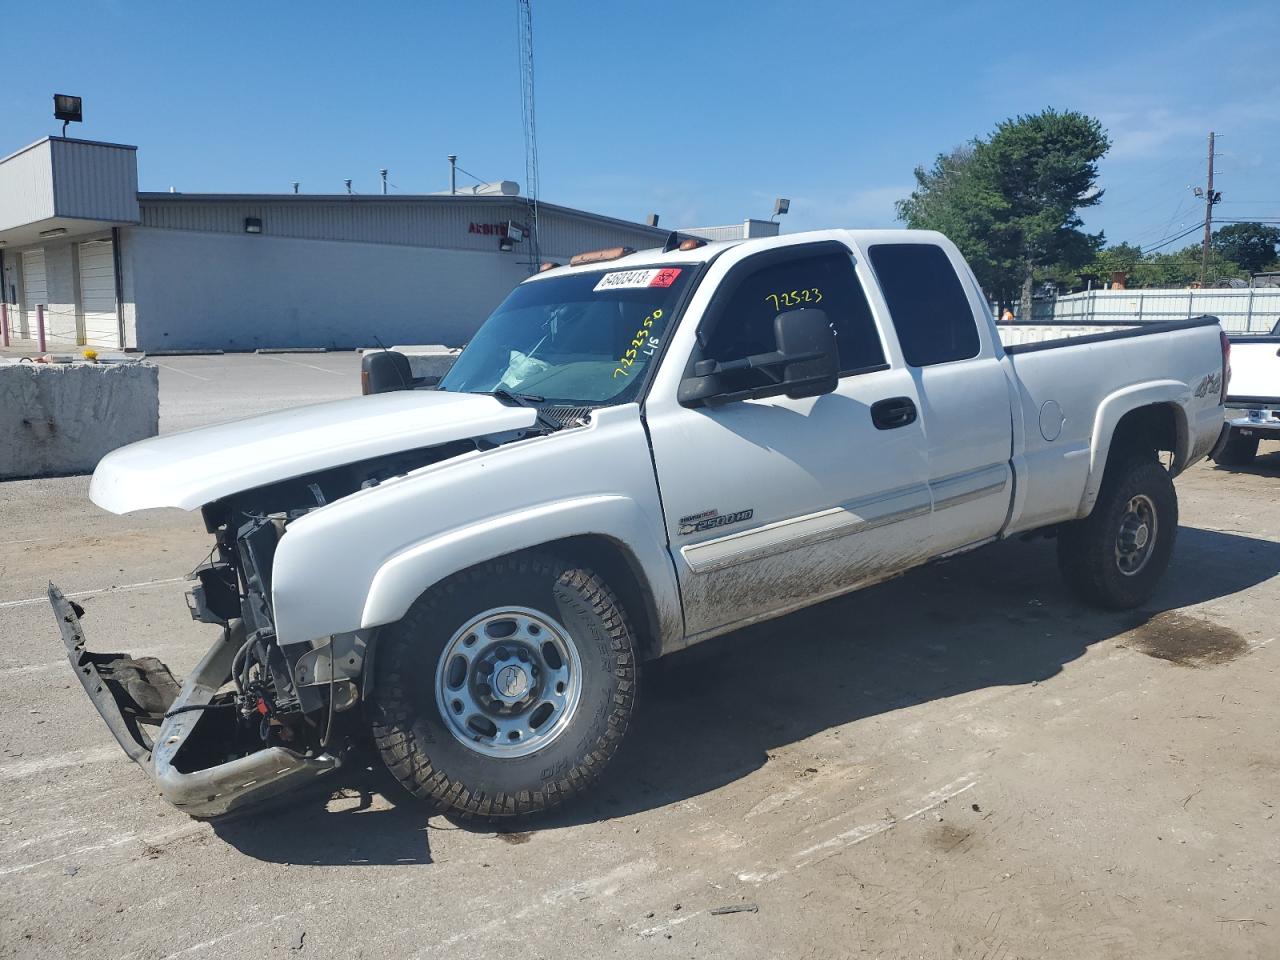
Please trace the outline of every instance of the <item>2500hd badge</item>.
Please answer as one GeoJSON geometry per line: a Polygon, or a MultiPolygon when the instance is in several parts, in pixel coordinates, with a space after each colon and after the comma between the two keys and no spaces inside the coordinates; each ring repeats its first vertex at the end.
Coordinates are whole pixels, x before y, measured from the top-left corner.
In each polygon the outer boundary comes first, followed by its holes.
{"type": "Polygon", "coordinates": [[[680,519],[678,535],[685,536],[732,524],[743,522],[752,518],[754,513],[754,509],[748,509],[728,514],[720,514],[718,510],[712,509],[701,513],[687,516],[680,519]]]}

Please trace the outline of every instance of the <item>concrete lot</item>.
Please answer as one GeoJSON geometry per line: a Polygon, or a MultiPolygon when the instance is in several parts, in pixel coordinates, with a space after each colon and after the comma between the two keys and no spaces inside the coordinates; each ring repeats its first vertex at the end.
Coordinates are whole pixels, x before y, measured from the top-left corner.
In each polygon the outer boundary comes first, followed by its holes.
{"type": "MultiPolygon", "coordinates": [[[[1105,615],[1079,608],[1059,585],[1050,542],[1000,544],[883,586],[689,650],[646,681],[638,724],[600,790],[555,818],[506,834],[426,815],[368,759],[286,810],[211,826],[167,808],[112,740],[67,666],[42,590],[50,578],[81,599],[91,646],[161,656],[181,675],[212,641],[211,628],[188,620],[180,577],[209,550],[198,516],[171,512],[113,518],[86,502],[87,477],[0,484],[0,677],[8,692],[0,717],[0,957],[297,957],[1057,957],[1274,957],[1280,954],[1280,643],[1280,448],[1269,447],[1254,470],[1230,472],[1202,463],[1178,481],[1183,522],[1171,572],[1148,609],[1105,615]],[[713,915],[717,907],[750,905],[757,911],[713,915]]],[[[162,359],[162,430],[356,391],[353,354],[162,359]]]]}
{"type": "Polygon", "coordinates": [[[163,434],[201,425],[263,413],[287,407],[359,395],[360,354],[352,352],[326,353],[250,354],[156,357],[147,360],[159,368],[161,396],[160,429],[163,434]]]}

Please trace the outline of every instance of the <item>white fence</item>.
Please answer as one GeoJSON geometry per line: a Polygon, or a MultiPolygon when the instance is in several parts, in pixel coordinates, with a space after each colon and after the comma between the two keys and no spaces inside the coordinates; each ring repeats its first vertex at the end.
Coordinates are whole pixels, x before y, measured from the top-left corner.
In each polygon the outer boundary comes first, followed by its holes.
{"type": "Polygon", "coordinates": [[[1110,290],[1088,291],[1034,304],[1032,322],[1037,323],[1105,324],[1150,322],[1180,319],[1207,314],[1218,317],[1224,329],[1233,333],[1270,333],[1280,320],[1280,288],[1217,289],[1110,290]]]}

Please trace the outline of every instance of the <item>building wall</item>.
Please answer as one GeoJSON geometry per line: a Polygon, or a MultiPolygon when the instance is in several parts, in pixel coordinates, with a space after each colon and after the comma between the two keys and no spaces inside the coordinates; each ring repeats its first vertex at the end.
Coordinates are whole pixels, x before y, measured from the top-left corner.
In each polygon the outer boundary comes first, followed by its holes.
{"type": "Polygon", "coordinates": [[[126,302],[132,301],[137,347],[143,350],[219,349],[250,350],[261,347],[316,346],[346,348],[373,345],[375,335],[385,343],[464,343],[488,314],[528,272],[519,255],[374,244],[138,227],[122,229],[126,302]]]}
{"type": "Polygon", "coordinates": [[[0,161],[0,230],[24,224],[41,221],[55,216],[54,193],[50,142],[46,140],[31,145],[7,157],[0,161]]]}
{"type": "MultiPolygon", "coordinates": [[[[502,198],[435,196],[296,196],[224,198],[144,193],[141,198],[141,224],[151,227],[245,236],[245,218],[261,219],[261,237],[344,241],[495,252],[508,221],[527,225],[531,214],[525,202],[502,198]]],[[[580,214],[545,204],[539,208],[541,256],[563,259],[582,251],[623,244],[639,249],[661,245],[668,232],[643,225],[580,214]]],[[[513,253],[516,258],[528,259],[528,244],[519,244],[513,253]]]]}
{"type": "Polygon", "coordinates": [[[137,222],[139,218],[136,147],[59,138],[50,138],[53,179],[57,217],[122,222],[137,222]]]}
{"type": "Polygon", "coordinates": [[[43,244],[47,280],[46,335],[50,343],[75,344],[77,340],[77,279],[75,251],[70,241],[43,244]]]}
{"type": "Polygon", "coordinates": [[[88,220],[137,222],[138,204],[135,147],[53,137],[44,139],[0,160],[0,230],[45,221],[55,217],[88,220]]]}

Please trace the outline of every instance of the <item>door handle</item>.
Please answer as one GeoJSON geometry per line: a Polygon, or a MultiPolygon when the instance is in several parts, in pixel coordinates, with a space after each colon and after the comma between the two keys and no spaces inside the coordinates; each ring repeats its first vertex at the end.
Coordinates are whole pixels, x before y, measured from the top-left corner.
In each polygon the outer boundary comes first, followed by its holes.
{"type": "Polygon", "coordinates": [[[917,408],[910,397],[895,397],[881,400],[874,403],[871,407],[871,415],[874,426],[878,429],[885,430],[906,426],[914,422],[917,417],[917,408]]]}

